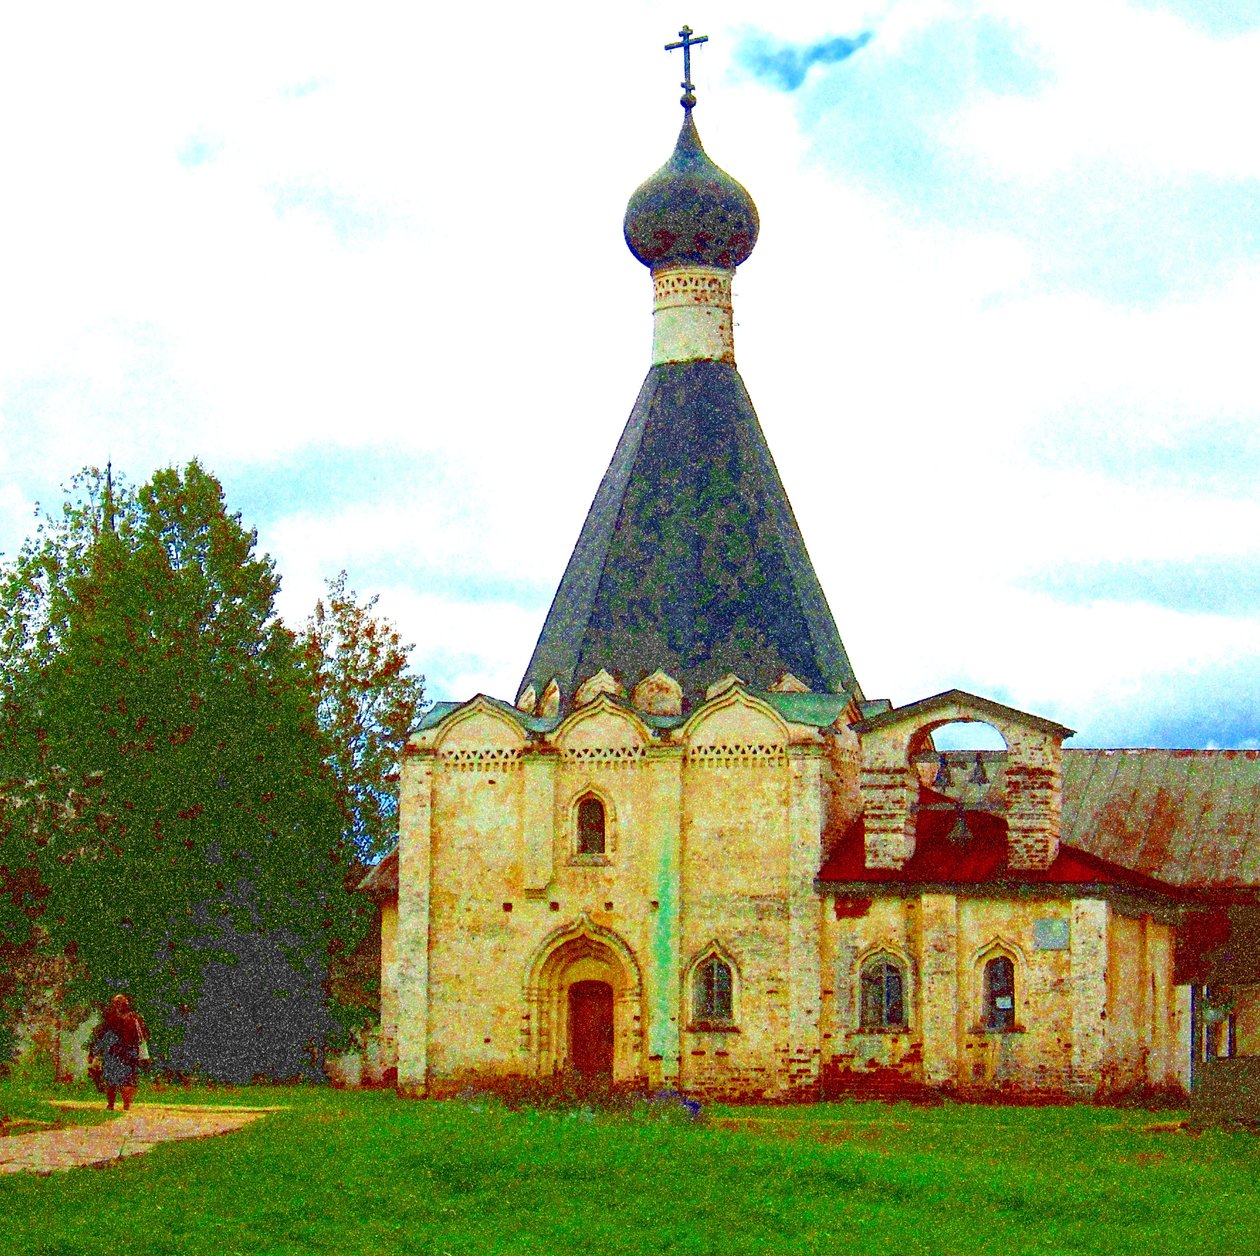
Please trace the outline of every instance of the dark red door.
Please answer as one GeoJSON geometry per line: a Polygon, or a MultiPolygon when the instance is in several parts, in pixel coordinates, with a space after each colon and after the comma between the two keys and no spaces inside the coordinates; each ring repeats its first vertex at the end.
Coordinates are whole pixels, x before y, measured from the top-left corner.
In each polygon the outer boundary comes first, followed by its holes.
{"type": "Polygon", "coordinates": [[[569,1057],[571,1066],[585,1076],[610,1075],[613,1067],[613,990],[606,982],[588,980],[576,982],[568,988],[569,1057]]]}

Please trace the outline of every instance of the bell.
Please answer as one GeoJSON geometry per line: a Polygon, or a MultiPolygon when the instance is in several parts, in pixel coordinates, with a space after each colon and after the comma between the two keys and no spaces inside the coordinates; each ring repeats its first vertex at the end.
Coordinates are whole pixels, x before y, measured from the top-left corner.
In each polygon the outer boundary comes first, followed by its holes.
{"type": "Polygon", "coordinates": [[[960,804],[957,809],[955,823],[948,836],[948,840],[955,845],[965,845],[972,839],[972,835],[967,825],[963,808],[960,804]]]}
{"type": "Polygon", "coordinates": [[[979,785],[988,785],[988,778],[986,772],[980,753],[978,751],[976,754],[974,767],[969,777],[969,783],[979,785]]]}
{"type": "Polygon", "coordinates": [[[942,791],[948,790],[952,784],[950,769],[944,754],[939,755],[939,765],[933,781],[933,788],[942,791]]]}

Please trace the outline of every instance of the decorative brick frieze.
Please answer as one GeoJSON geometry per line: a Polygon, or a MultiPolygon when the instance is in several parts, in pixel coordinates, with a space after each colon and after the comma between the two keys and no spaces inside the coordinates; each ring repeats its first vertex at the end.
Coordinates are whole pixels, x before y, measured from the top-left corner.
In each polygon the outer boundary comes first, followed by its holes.
{"type": "Polygon", "coordinates": [[[440,751],[439,758],[443,767],[463,771],[486,771],[515,768],[520,764],[523,748],[502,746],[485,748],[459,748],[440,751]]]}
{"type": "Polygon", "coordinates": [[[689,745],[686,750],[686,758],[689,765],[708,766],[720,766],[750,761],[782,763],[786,761],[786,749],[782,744],[751,743],[741,744],[689,745]]]}

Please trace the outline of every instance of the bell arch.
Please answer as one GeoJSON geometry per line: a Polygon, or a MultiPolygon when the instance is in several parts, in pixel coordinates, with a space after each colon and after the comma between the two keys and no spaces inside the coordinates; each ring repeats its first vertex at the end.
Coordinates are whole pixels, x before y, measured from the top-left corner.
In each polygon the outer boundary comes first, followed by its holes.
{"type": "Polygon", "coordinates": [[[629,1081],[643,1074],[643,1020],[641,968],[631,949],[617,933],[597,925],[584,913],[575,920],[551,932],[536,949],[527,970],[525,985],[526,1018],[524,1038],[533,1076],[548,1077],[571,1067],[572,1028],[569,1023],[574,988],[592,989],[595,982],[611,988],[612,1012],[612,1081],[629,1081]]]}

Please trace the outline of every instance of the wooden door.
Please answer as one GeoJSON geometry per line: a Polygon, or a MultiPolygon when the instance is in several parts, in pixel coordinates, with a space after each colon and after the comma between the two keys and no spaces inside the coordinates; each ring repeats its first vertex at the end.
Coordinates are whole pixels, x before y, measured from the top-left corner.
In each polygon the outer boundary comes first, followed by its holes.
{"type": "Polygon", "coordinates": [[[613,1068],[614,1027],[613,1020],[613,991],[610,985],[600,981],[587,980],[576,982],[568,988],[569,1064],[583,1076],[611,1075],[613,1068]]]}

